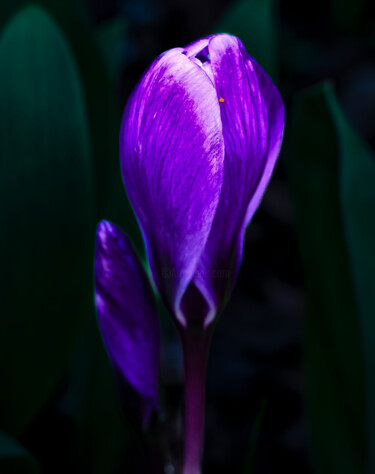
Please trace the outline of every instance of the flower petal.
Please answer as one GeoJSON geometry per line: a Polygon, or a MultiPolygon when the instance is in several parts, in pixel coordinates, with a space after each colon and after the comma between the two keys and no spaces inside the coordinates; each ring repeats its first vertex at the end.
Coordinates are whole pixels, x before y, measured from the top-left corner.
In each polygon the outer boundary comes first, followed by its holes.
{"type": "Polygon", "coordinates": [[[129,101],[124,114],[120,142],[121,162],[125,187],[139,221],[145,240],[151,269],[156,285],[164,300],[180,322],[185,326],[186,322],[180,306],[181,300],[192,278],[208,237],[219,200],[223,177],[224,145],[219,105],[214,86],[202,68],[189,59],[180,47],[164,53],[156,60],[145,74],[129,101]]]}
{"type": "Polygon", "coordinates": [[[206,247],[193,281],[209,304],[210,310],[205,322],[206,326],[212,321],[218,309],[228,296],[234,283],[242,256],[244,230],[259,204],[272,173],[281,145],[284,123],[284,107],[280,94],[271,80],[248,54],[238,38],[224,34],[214,36],[210,41],[208,47],[215,84],[220,104],[225,146],[224,178],[221,196],[216,215],[206,247]]]}
{"type": "Polygon", "coordinates": [[[190,44],[184,48],[184,54],[185,54],[190,58],[196,56],[196,55],[207,47],[212,36],[208,36],[208,37],[203,38],[196,41],[190,44]]]}
{"type": "Polygon", "coordinates": [[[129,409],[134,411],[143,424],[147,423],[153,411],[158,409],[159,405],[158,393],[158,378],[160,343],[160,332],[159,323],[155,300],[149,282],[142,266],[128,238],[115,226],[107,221],[102,221],[99,225],[97,231],[97,241],[95,267],[96,303],[101,332],[112,363],[126,388],[127,401],[132,405],[129,409]]]}

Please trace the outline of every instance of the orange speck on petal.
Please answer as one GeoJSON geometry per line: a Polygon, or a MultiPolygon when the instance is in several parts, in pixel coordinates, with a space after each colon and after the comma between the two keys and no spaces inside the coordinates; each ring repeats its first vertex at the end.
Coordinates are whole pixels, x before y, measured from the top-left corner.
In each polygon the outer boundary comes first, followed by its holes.
{"type": "Polygon", "coordinates": [[[220,103],[224,103],[225,101],[225,99],[221,97],[219,100],[220,103]]]}

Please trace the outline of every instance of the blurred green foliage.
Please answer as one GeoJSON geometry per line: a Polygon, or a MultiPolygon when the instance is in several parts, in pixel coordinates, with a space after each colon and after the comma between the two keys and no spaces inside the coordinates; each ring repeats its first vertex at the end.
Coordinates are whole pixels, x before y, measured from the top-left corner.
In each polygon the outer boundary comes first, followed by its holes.
{"type": "Polygon", "coordinates": [[[375,472],[375,362],[375,219],[375,156],[367,144],[360,139],[355,131],[351,128],[332,95],[329,98],[330,108],[335,125],[337,137],[339,143],[340,165],[340,201],[352,275],[353,275],[364,353],[365,383],[366,392],[367,454],[367,473],[375,472]]]}
{"type": "Polygon", "coordinates": [[[125,36],[128,29],[128,24],[121,18],[117,18],[107,22],[98,28],[96,34],[99,47],[104,61],[106,65],[109,77],[112,83],[116,85],[121,72],[122,46],[122,41],[125,36]]]}
{"type": "Polygon", "coordinates": [[[37,474],[39,471],[37,463],[33,456],[16,441],[4,433],[0,432],[0,465],[2,474],[37,474]]]}
{"type": "Polygon", "coordinates": [[[262,424],[264,416],[264,413],[267,408],[267,400],[263,399],[260,406],[256,417],[252,426],[251,433],[249,439],[248,445],[246,449],[245,458],[243,466],[242,474],[255,474],[257,467],[257,454],[261,433],[262,424]]]}
{"type": "Polygon", "coordinates": [[[333,92],[329,85],[318,86],[299,95],[295,100],[292,117],[289,171],[294,193],[300,246],[306,279],[307,303],[305,346],[307,391],[314,459],[317,473],[345,473],[364,472],[364,448],[365,444],[364,421],[363,355],[355,294],[341,212],[340,197],[340,163],[338,143],[329,101],[333,92]]]}
{"type": "MultiPolygon", "coordinates": [[[[125,227],[127,232],[132,238],[139,251],[143,252],[143,244],[137,224],[129,202],[123,188],[118,157],[120,119],[122,111],[117,108],[114,91],[102,53],[106,48],[109,40],[107,35],[97,34],[91,22],[86,0],[37,0],[32,3],[41,6],[53,17],[65,36],[70,46],[83,86],[84,99],[86,104],[94,171],[96,221],[105,218],[125,227]]],[[[16,12],[24,6],[30,4],[30,0],[11,0],[0,2],[0,28],[16,12]]],[[[112,31],[112,37],[118,30],[112,31]]]]}
{"type": "MultiPolygon", "coordinates": [[[[0,44],[1,89],[0,94],[1,109],[9,111],[0,120],[1,216],[5,229],[1,236],[1,250],[4,267],[11,270],[2,283],[2,303],[0,345],[1,388],[0,393],[1,427],[12,433],[21,435],[55,392],[65,373],[72,371],[65,409],[77,426],[77,443],[80,447],[75,464],[88,472],[109,473],[116,469],[119,452],[123,453],[126,427],[122,419],[111,369],[98,331],[93,305],[92,266],[96,222],[103,216],[127,224],[127,230],[141,248],[139,232],[122,186],[118,158],[119,111],[115,107],[112,89],[97,44],[88,22],[83,2],[40,1],[60,21],[60,27],[42,7],[22,7],[23,2],[1,2],[0,7],[0,23],[5,24],[0,44]]],[[[5,469],[5,460],[0,462],[1,472],[5,469]]]]}
{"type": "Polygon", "coordinates": [[[93,178],[86,113],[79,77],[67,43],[52,18],[39,8],[30,7],[22,10],[13,18],[4,31],[0,44],[0,107],[3,112],[0,123],[0,214],[3,227],[0,239],[1,262],[8,271],[1,284],[2,311],[0,341],[0,384],[1,428],[17,434],[21,433],[49,398],[61,378],[71,352],[79,326],[90,302],[92,243],[94,224],[93,178]]]}
{"type": "Polygon", "coordinates": [[[307,298],[307,314],[305,344],[307,392],[315,466],[318,473],[349,473],[374,472],[374,410],[373,406],[375,377],[374,362],[375,267],[374,262],[375,223],[375,158],[348,124],[335,98],[332,87],[326,84],[303,92],[295,99],[292,117],[289,164],[290,179],[294,191],[299,238],[306,278],[307,298]]]}

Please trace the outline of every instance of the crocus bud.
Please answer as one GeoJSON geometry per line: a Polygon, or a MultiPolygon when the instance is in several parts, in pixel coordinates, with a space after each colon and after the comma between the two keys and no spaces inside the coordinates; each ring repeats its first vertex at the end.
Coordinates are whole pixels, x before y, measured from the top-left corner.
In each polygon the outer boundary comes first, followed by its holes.
{"type": "Polygon", "coordinates": [[[220,33],[198,41],[186,47],[169,50],[157,58],[144,75],[130,98],[124,113],[120,139],[121,163],[125,187],[143,232],[152,274],[157,287],[166,304],[182,326],[186,326],[190,321],[207,327],[223,307],[233,286],[241,261],[245,228],[258,206],[272,173],[281,145],[284,122],[284,107],[280,94],[271,80],[260,67],[248,54],[238,38],[220,33]]]}
{"type": "Polygon", "coordinates": [[[107,221],[103,221],[98,225],[96,248],[95,271],[96,304],[99,323],[103,339],[113,366],[117,375],[126,412],[132,419],[143,426],[147,425],[151,415],[159,407],[158,390],[158,382],[160,339],[159,321],[154,296],[146,274],[128,238],[115,226],[107,221]]]}

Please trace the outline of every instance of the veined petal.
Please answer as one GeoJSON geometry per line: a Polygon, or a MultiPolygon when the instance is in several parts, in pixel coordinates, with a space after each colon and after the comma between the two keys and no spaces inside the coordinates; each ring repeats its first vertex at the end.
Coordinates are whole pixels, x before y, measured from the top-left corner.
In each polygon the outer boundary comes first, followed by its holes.
{"type": "Polygon", "coordinates": [[[103,221],[98,225],[95,268],[96,304],[101,332],[109,355],[117,374],[122,378],[121,382],[125,384],[127,401],[132,405],[127,408],[136,414],[143,424],[147,423],[153,411],[158,409],[159,405],[158,393],[158,381],[160,342],[160,332],[159,323],[155,300],[151,287],[144,270],[128,238],[115,226],[107,221],[103,221]]]}
{"type": "Polygon", "coordinates": [[[271,80],[258,65],[246,52],[244,47],[238,38],[224,34],[214,36],[209,43],[208,48],[215,84],[220,105],[225,147],[224,178],[220,200],[209,238],[193,281],[210,305],[210,311],[205,321],[206,325],[210,323],[232,288],[242,256],[244,230],[259,204],[272,173],[281,145],[284,123],[284,107],[280,94],[271,80]]]}
{"type": "Polygon", "coordinates": [[[210,36],[203,38],[196,41],[190,44],[184,48],[184,54],[185,54],[190,58],[196,56],[199,52],[203,50],[208,46],[210,39],[213,36],[210,36]]]}
{"type": "Polygon", "coordinates": [[[121,162],[125,187],[139,221],[144,236],[151,269],[157,288],[171,310],[182,324],[186,324],[180,305],[183,296],[192,278],[208,237],[218,204],[223,180],[224,154],[224,145],[219,105],[213,84],[203,69],[189,59],[181,47],[165,52],[156,60],[145,74],[129,101],[124,114],[120,140],[121,162]]]}

